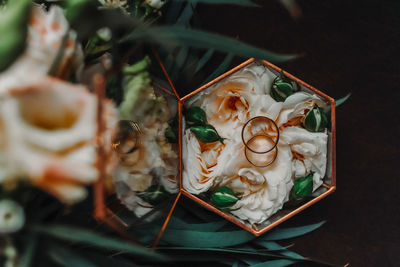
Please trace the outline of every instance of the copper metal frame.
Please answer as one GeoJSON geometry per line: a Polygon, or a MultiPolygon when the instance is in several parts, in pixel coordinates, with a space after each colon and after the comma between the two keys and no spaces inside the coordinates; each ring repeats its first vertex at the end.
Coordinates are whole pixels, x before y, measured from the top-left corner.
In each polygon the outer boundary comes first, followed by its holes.
{"type": "MultiPolygon", "coordinates": [[[[167,216],[162,227],[155,240],[152,247],[155,248],[161,239],[179,199],[183,195],[191,199],[202,206],[255,235],[258,236],[266,232],[329,195],[336,190],[336,129],[335,100],[327,95],[292,75],[284,71],[285,76],[294,81],[318,95],[330,105],[331,109],[331,130],[330,143],[331,169],[331,185],[323,184],[327,191],[316,197],[267,226],[262,229],[257,229],[257,227],[250,227],[232,216],[220,210],[203,200],[185,190],[182,184],[182,171],[183,167],[182,154],[182,114],[184,102],[193,96],[203,91],[227,77],[252,63],[257,62],[261,63],[271,69],[280,72],[280,68],[264,60],[256,60],[252,58],[223,74],[212,81],[202,86],[196,90],[181,98],[179,96],[155,49],[153,49],[154,54],[161,68],[173,91],[170,93],[177,97],[178,105],[179,133],[179,191],[167,216]]],[[[105,192],[104,187],[105,172],[104,167],[104,151],[99,137],[98,139],[98,158],[99,180],[94,184],[95,218],[104,222],[114,229],[127,239],[133,241],[132,237],[124,230],[126,226],[105,206],[104,197],[105,192]]],[[[104,78],[95,78],[96,91],[99,99],[98,112],[98,126],[97,135],[100,137],[104,129],[101,115],[102,111],[101,101],[104,97],[105,85],[104,78]]]]}
{"type": "MultiPolygon", "coordinates": [[[[281,223],[285,221],[334,192],[336,188],[336,133],[335,100],[327,95],[292,75],[284,71],[283,71],[286,77],[287,77],[315,93],[325,100],[327,104],[329,104],[331,108],[331,127],[330,148],[332,169],[331,172],[331,185],[323,184],[328,190],[317,197],[309,201],[286,215],[262,229],[258,229],[255,227],[251,227],[243,223],[232,216],[220,210],[196,196],[185,190],[182,185],[182,171],[180,171],[180,189],[183,195],[184,195],[213,212],[233,223],[257,236],[258,236],[270,230],[281,223]]],[[[180,101],[182,104],[195,95],[203,91],[227,77],[252,63],[257,62],[261,63],[271,69],[280,72],[282,69],[264,60],[256,60],[252,58],[225,73],[194,91],[183,97],[180,101]]],[[[179,114],[180,118],[183,114],[179,114]]],[[[180,158],[181,162],[182,158],[180,158]]]]}

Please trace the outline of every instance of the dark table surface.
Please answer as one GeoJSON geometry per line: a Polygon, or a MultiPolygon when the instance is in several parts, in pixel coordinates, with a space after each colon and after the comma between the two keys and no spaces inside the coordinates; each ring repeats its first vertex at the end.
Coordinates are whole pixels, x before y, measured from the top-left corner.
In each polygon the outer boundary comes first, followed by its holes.
{"type": "MultiPolygon", "coordinates": [[[[230,36],[259,47],[277,52],[301,55],[297,59],[277,65],[336,99],[343,97],[349,92],[353,94],[348,101],[337,109],[337,192],[284,223],[284,226],[307,224],[327,220],[326,224],[318,230],[305,236],[292,240],[295,244],[293,250],[307,256],[343,265],[348,262],[353,266],[400,266],[400,214],[399,189],[400,179],[399,142],[395,139],[400,136],[400,125],[398,108],[400,93],[399,51],[400,47],[400,4],[395,1],[307,0],[297,1],[303,12],[303,18],[294,21],[285,9],[276,0],[259,1],[261,8],[249,8],[233,6],[199,6],[198,10],[204,29],[230,36]]],[[[235,59],[233,66],[245,59],[235,59]]]]}

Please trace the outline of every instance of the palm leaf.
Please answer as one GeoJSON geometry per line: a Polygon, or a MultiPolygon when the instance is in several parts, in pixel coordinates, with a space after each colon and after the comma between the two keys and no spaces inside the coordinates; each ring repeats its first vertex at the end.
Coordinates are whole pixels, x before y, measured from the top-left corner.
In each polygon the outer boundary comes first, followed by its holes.
{"type": "Polygon", "coordinates": [[[226,222],[228,221],[222,220],[214,222],[204,223],[188,223],[179,218],[173,216],[168,224],[168,229],[181,230],[189,230],[203,232],[214,232],[219,230],[228,223],[226,222]]]}
{"type": "Polygon", "coordinates": [[[108,237],[94,232],[86,229],[79,228],[68,226],[59,225],[45,226],[41,226],[37,225],[32,228],[36,232],[52,236],[53,237],[74,242],[83,243],[109,250],[121,251],[144,257],[151,257],[157,260],[161,260],[165,259],[165,257],[151,250],[141,246],[130,243],[126,241],[108,237]]]}
{"type": "Polygon", "coordinates": [[[54,261],[63,266],[70,267],[97,267],[96,265],[89,260],[83,257],[72,251],[53,244],[49,246],[48,251],[47,251],[49,255],[54,261]]]}
{"type": "Polygon", "coordinates": [[[234,54],[232,53],[228,53],[225,58],[221,63],[215,70],[214,72],[210,74],[208,78],[207,77],[206,82],[208,82],[212,80],[225,72],[231,63],[234,57],[234,54]]]}
{"type": "Polygon", "coordinates": [[[280,240],[292,238],[306,234],[317,229],[322,226],[325,222],[326,221],[322,221],[322,222],[314,224],[303,226],[298,227],[288,228],[277,229],[267,234],[258,240],[267,241],[280,240]]]}
{"type": "Polygon", "coordinates": [[[201,57],[197,64],[195,72],[197,73],[199,71],[208,63],[214,53],[215,50],[213,49],[208,49],[206,53],[201,57]]]}
{"type": "Polygon", "coordinates": [[[35,248],[37,244],[37,235],[34,233],[29,235],[26,247],[25,246],[25,250],[21,258],[20,267],[27,267],[31,266],[32,261],[34,256],[35,248]]]}
{"type": "Polygon", "coordinates": [[[351,93],[348,94],[344,97],[337,100],[336,101],[336,107],[337,107],[344,103],[348,100],[351,95],[351,93]]]}
{"type": "Polygon", "coordinates": [[[280,62],[289,60],[295,57],[292,55],[281,55],[252,46],[235,39],[208,32],[192,29],[188,29],[178,26],[158,26],[160,27],[146,28],[142,28],[135,31],[123,38],[120,42],[135,41],[141,41],[155,43],[165,46],[174,46],[178,45],[194,47],[202,49],[214,49],[219,51],[231,53],[243,57],[253,57],[262,59],[266,59],[273,62],[280,62]]]}
{"type": "Polygon", "coordinates": [[[170,244],[186,247],[211,248],[209,247],[222,247],[233,246],[245,243],[255,238],[253,235],[245,231],[240,230],[238,231],[211,232],[196,231],[190,230],[181,230],[167,229],[165,232],[162,240],[170,244]]]}
{"type": "Polygon", "coordinates": [[[287,250],[286,247],[284,247],[275,242],[271,241],[259,241],[256,243],[270,250],[279,250],[281,251],[280,254],[296,259],[303,259],[304,257],[292,251],[287,250]]]}

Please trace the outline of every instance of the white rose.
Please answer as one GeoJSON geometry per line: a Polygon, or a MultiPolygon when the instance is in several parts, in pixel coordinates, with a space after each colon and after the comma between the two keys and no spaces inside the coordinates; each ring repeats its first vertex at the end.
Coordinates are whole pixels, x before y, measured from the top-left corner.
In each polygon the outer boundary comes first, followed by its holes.
{"type": "Polygon", "coordinates": [[[286,127],[281,133],[281,142],[284,143],[289,144],[293,156],[292,159],[292,166],[294,175],[296,178],[304,176],[308,174],[312,171],[314,172],[313,179],[313,190],[316,190],[321,184],[326,172],[327,158],[327,148],[328,136],[326,132],[316,133],[310,132],[302,128],[296,127],[286,127]]]}
{"type": "Polygon", "coordinates": [[[283,145],[279,145],[279,152],[277,158],[274,163],[267,168],[244,168],[239,170],[238,177],[230,182],[229,187],[235,192],[243,193],[242,199],[237,202],[232,208],[233,209],[240,208],[231,212],[240,219],[249,221],[251,224],[256,223],[261,223],[277,211],[282,208],[283,204],[288,200],[289,193],[293,185],[291,166],[291,154],[287,146],[283,145]]]}
{"type": "MultiPolygon", "coordinates": [[[[0,168],[5,170],[0,177],[0,183],[22,177],[26,177],[35,185],[54,195],[64,202],[72,203],[83,199],[87,193],[84,186],[93,183],[98,176],[96,160],[97,98],[84,87],[72,84],[54,78],[46,77],[37,82],[17,89],[10,89],[8,97],[3,97],[0,102],[0,168]]],[[[117,119],[115,111],[110,101],[104,101],[104,122],[107,129],[103,136],[106,155],[106,167],[109,174],[115,162],[111,148],[111,130],[117,119]]]]}
{"type": "Polygon", "coordinates": [[[278,126],[297,126],[301,125],[302,121],[304,118],[307,112],[313,108],[315,104],[322,108],[326,108],[326,104],[316,95],[305,92],[296,92],[288,97],[283,103],[282,110],[276,122],[277,122],[278,126]]]}

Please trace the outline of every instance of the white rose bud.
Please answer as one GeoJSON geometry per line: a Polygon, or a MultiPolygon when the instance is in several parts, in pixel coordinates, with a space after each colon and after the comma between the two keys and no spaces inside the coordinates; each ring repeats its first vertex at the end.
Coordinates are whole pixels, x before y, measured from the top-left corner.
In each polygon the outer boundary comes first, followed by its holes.
{"type": "Polygon", "coordinates": [[[23,226],[25,222],[25,215],[23,210],[21,206],[17,203],[11,200],[6,199],[0,201],[0,232],[1,234],[8,233],[12,233],[20,230],[23,226]]]}
{"type": "Polygon", "coordinates": [[[163,0],[146,0],[146,4],[150,6],[155,9],[159,9],[162,8],[165,3],[165,1],[163,0]]]}

